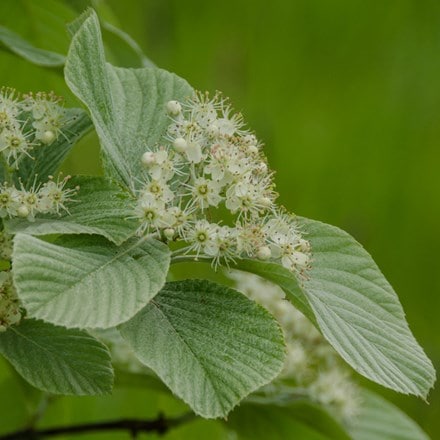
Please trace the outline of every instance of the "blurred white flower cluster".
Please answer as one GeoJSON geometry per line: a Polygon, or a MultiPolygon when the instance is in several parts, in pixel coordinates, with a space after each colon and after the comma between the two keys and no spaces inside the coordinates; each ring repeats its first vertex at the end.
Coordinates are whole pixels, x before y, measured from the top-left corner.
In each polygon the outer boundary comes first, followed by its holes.
{"type": "Polygon", "coordinates": [[[246,129],[241,114],[234,113],[227,101],[218,93],[211,99],[208,94],[198,93],[186,102],[171,101],[165,106],[171,121],[165,137],[165,145],[154,147],[145,152],[141,159],[146,171],[141,189],[137,191],[138,199],[135,215],[141,223],[139,234],[158,232],[164,239],[187,242],[181,250],[182,254],[207,257],[213,261],[214,266],[244,257],[257,258],[263,260],[276,260],[290,270],[303,275],[310,265],[310,247],[308,242],[302,238],[294,217],[275,204],[277,196],[272,173],[262,152],[262,146],[253,133],[246,129]]]}
{"type": "Polygon", "coordinates": [[[350,372],[336,352],[303,314],[296,309],[285,297],[284,293],[278,286],[252,274],[232,270],[229,275],[235,282],[236,289],[263,306],[277,319],[283,330],[287,347],[287,356],[283,371],[277,380],[281,381],[294,387],[300,394],[304,394],[319,403],[325,406],[338,417],[347,422],[357,415],[361,404],[359,389],[351,377],[350,372]]]}
{"type": "Polygon", "coordinates": [[[22,315],[21,313],[19,301],[13,284],[11,272],[7,271],[2,271],[0,274],[0,333],[5,331],[12,325],[19,323],[22,315]]]}
{"type": "MultiPolygon", "coordinates": [[[[40,93],[21,96],[12,89],[3,87],[0,91],[0,155],[7,178],[10,173],[18,169],[21,161],[24,157],[31,157],[31,151],[44,145],[50,145],[60,136],[67,121],[65,109],[60,105],[62,100],[51,93],[40,93]]],[[[70,201],[76,190],[66,189],[65,185],[69,177],[55,179],[49,175],[49,180],[41,185],[33,185],[32,189],[18,188],[8,182],[1,182],[0,187],[0,218],[22,217],[32,221],[37,213],[60,213],[60,209],[67,210],[65,203],[70,201]]]]}
{"type": "Polygon", "coordinates": [[[0,151],[4,159],[10,167],[17,168],[21,159],[25,156],[31,157],[30,151],[42,145],[50,145],[60,136],[67,121],[65,109],[60,104],[62,100],[51,93],[41,93],[18,96],[14,89],[2,88],[0,92],[0,151]]]}

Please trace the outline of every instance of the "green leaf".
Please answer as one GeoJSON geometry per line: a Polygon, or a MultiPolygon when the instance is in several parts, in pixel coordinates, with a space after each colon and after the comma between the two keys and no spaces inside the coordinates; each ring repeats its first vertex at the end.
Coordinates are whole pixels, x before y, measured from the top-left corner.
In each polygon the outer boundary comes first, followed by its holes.
{"type": "Polygon", "coordinates": [[[46,242],[29,235],[17,234],[14,240],[13,262],[14,270],[14,280],[19,297],[30,316],[70,328],[109,328],[128,320],[144,307],[164,285],[169,265],[170,253],[167,246],[155,240],[130,242],[119,248],[98,236],[64,236],[55,244],[46,242]]]}
{"type": "Polygon", "coordinates": [[[98,18],[93,10],[89,10],[71,29],[77,30],[73,38],[66,62],[65,73],[66,81],[73,92],[89,109],[103,148],[106,170],[111,176],[116,178],[130,188],[140,185],[134,179],[142,174],[141,156],[147,147],[161,142],[169,122],[165,109],[166,102],[172,99],[182,100],[193,94],[192,88],[182,79],[173,74],[157,68],[125,69],[106,64],[98,18]]]}
{"type": "Polygon", "coordinates": [[[416,423],[398,408],[380,396],[370,391],[363,390],[362,397],[363,403],[361,407],[360,412],[350,427],[350,433],[354,440],[391,440],[429,440],[429,438],[416,423]]]}
{"type": "Polygon", "coordinates": [[[113,382],[113,373],[109,353],[106,347],[85,332],[77,330],[70,330],[39,321],[26,319],[16,326],[12,326],[4,333],[0,335],[0,352],[29,383],[38,388],[51,393],[58,394],[90,395],[99,394],[106,394],[111,391],[113,382]]]}
{"type": "Polygon", "coordinates": [[[347,233],[335,227],[316,221],[300,218],[300,226],[305,231],[312,246],[313,260],[310,280],[305,282],[303,287],[323,334],[344,359],[357,371],[368,378],[385,386],[400,392],[426,397],[435,380],[435,372],[432,364],[416,341],[409,328],[402,307],[396,294],[368,253],[347,233]]]}
{"type": "Polygon", "coordinates": [[[68,204],[69,212],[61,212],[61,215],[49,215],[38,217],[32,222],[18,218],[4,221],[6,230],[11,234],[22,233],[33,235],[64,234],[96,234],[101,235],[118,245],[120,245],[134,234],[138,225],[135,219],[130,219],[133,215],[133,202],[129,194],[117,185],[102,177],[93,177],[79,176],[71,179],[65,187],[71,188],[80,187],[72,202],[68,204]]]}
{"type": "Polygon", "coordinates": [[[315,323],[324,336],[345,360],[359,373],[376,382],[400,392],[426,397],[435,380],[435,372],[432,364],[416,341],[409,328],[401,305],[396,294],[368,253],[347,233],[335,227],[316,221],[299,217],[299,224],[312,246],[312,269],[309,274],[309,280],[299,282],[291,272],[281,267],[275,268],[273,263],[247,262],[239,263],[238,268],[256,273],[281,286],[293,303],[315,323]],[[309,307],[304,307],[304,297],[308,299],[309,307]]]}
{"type": "Polygon", "coordinates": [[[228,418],[226,425],[238,435],[238,439],[261,440],[269,439],[274,440],[302,439],[313,440],[347,440],[351,438],[342,426],[321,407],[311,402],[304,400],[300,400],[280,405],[263,405],[252,403],[245,403],[235,410],[228,418]]]}
{"type": "Polygon", "coordinates": [[[307,297],[299,285],[293,273],[277,263],[246,259],[237,260],[235,267],[240,270],[256,274],[276,284],[282,288],[294,306],[300,311],[311,321],[316,324],[315,316],[307,297]]]}
{"type": "Polygon", "coordinates": [[[264,309],[232,289],[204,280],[188,280],[167,284],[152,302],[132,319],[121,326],[121,333],[131,345],[140,361],[152,369],[176,395],[183,399],[196,413],[206,418],[224,417],[236,404],[250,393],[271,381],[281,371],[285,354],[283,336],[277,323],[264,309]]]}
{"type": "Polygon", "coordinates": [[[93,128],[92,122],[85,111],[73,108],[67,110],[66,116],[68,121],[63,129],[63,133],[59,136],[57,140],[50,145],[38,147],[31,151],[31,157],[25,157],[20,162],[19,170],[13,176],[17,185],[21,181],[28,190],[34,183],[39,183],[47,181],[49,175],[53,175],[58,169],[74,145],[86,134],[93,128]]]}
{"type": "Polygon", "coordinates": [[[0,42],[7,48],[14,53],[37,65],[48,67],[59,67],[63,65],[65,61],[64,55],[54,52],[38,48],[34,46],[30,43],[14,32],[3,26],[0,26],[0,42]]]}

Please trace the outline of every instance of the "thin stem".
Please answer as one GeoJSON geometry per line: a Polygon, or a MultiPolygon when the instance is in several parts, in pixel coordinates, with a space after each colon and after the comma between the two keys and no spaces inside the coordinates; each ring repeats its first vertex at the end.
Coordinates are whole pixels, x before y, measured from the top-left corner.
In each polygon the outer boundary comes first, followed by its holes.
{"type": "Polygon", "coordinates": [[[205,256],[189,255],[173,255],[171,259],[171,264],[187,262],[212,262],[213,258],[205,256]]]}
{"type": "Polygon", "coordinates": [[[36,440],[41,438],[54,437],[68,434],[72,435],[96,432],[113,431],[128,431],[134,439],[140,433],[149,433],[154,432],[162,436],[171,429],[191,421],[196,417],[193,413],[188,413],[181,416],[173,418],[166,418],[161,414],[155,419],[146,420],[130,419],[123,419],[119,420],[75,425],[49,428],[39,430],[33,428],[29,428],[0,436],[0,440],[36,440]]]}

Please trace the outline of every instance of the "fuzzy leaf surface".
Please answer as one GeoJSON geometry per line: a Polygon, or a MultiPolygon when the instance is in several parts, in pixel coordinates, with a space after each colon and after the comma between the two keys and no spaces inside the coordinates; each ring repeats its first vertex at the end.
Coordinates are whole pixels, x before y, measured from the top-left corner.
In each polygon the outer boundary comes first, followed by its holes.
{"type": "Polygon", "coordinates": [[[142,243],[136,242],[128,242],[119,248],[99,236],[65,236],[53,244],[29,235],[17,234],[14,241],[13,259],[14,271],[14,280],[19,297],[30,316],[55,324],[71,328],[106,328],[113,327],[131,318],[149,302],[164,285],[169,265],[169,250],[167,246],[155,240],[149,240],[142,243]]]}
{"type": "Polygon", "coordinates": [[[84,331],[62,328],[39,320],[25,319],[18,325],[10,327],[6,332],[0,335],[0,353],[12,364],[19,374],[35,387],[54,394],[73,395],[97,395],[110,393],[113,385],[113,372],[111,364],[110,354],[105,346],[84,331]]]}
{"type": "Polygon", "coordinates": [[[307,280],[298,280],[292,272],[273,263],[246,261],[238,262],[237,268],[257,274],[279,285],[294,305],[316,324],[324,336],[345,360],[358,372],[368,378],[384,386],[403,393],[426,397],[435,380],[435,372],[433,366],[413,336],[406,321],[403,309],[396,294],[371,257],[359,243],[347,233],[335,227],[316,221],[303,218],[298,218],[299,224],[312,246],[312,268],[309,272],[307,280]]]}
{"type": "Polygon", "coordinates": [[[120,327],[122,336],[128,341],[141,361],[153,370],[174,393],[181,398],[198,414],[206,418],[223,417],[248,394],[271,381],[281,371],[285,354],[283,336],[277,323],[267,311],[234,290],[205,280],[189,280],[168,283],[154,299],[132,319],[120,327]]]}
{"type": "Polygon", "coordinates": [[[172,99],[182,100],[192,95],[193,91],[186,81],[171,73],[154,67],[132,69],[115,67],[106,63],[98,17],[93,10],[89,10],[69,27],[74,33],[66,62],[65,72],[66,82],[76,96],[88,107],[100,140],[104,155],[104,165],[109,174],[130,188],[138,187],[140,183],[135,179],[140,177],[143,171],[140,159],[145,150],[163,141],[163,136],[170,121],[165,109],[165,104],[172,99]]]}

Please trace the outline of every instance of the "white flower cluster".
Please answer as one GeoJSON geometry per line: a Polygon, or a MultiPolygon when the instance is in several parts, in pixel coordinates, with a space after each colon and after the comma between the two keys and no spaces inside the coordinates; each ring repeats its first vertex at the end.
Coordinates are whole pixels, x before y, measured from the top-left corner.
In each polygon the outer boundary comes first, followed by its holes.
{"type": "Polygon", "coordinates": [[[341,361],[338,355],[328,343],[304,315],[300,312],[286,299],[283,291],[277,286],[255,275],[236,271],[231,271],[229,275],[235,282],[236,288],[263,306],[277,319],[283,330],[287,347],[287,356],[283,372],[278,379],[287,383],[293,381],[295,388],[304,392],[312,399],[325,406],[337,416],[346,422],[350,422],[358,413],[361,403],[359,389],[350,376],[350,372],[341,361]]]}
{"type": "Polygon", "coordinates": [[[66,204],[72,200],[78,189],[65,188],[66,183],[70,179],[70,175],[63,178],[59,177],[55,180],[53,176],[49,176],[49,180],[40,186],[34,187],[29,190],[23,188],[19,189],[7,183],[0,185],[0,218],[11,217],[18,217],[25,218],[32,222],[35,218],[35,215],[39,213],[44,214],[60,214],[61,209],[68,212],[66,204]]]}
{"type": "Polygon", "coordinates": [[[0,89],[0,151],[4,159],[10,167],[17,168],[21,159],[26,156],[31,157],[31,150],[40,146],[52,144],[62,133],[63,128],[67,122],[65,109],[60,105],[61,100],[52,93],[38,93],[34,95],[30,94],[22,97],[16,94],[15,89],[4,88],[0,89]]]}
{"type": "Polygon", "coordinates": [[[2,271],[0,274],[0,333],[6,331],[8,327],[19,323],[22,315],[18,298],[15,289],[13,285],[11,272],[7,271],[2,271]]]}
{"type": "Polygon", "coordinates": [[[0,233],[0,259],[8,261],[11,260],[13,244],[12,239],[14,237],[3,230],[1,230],[0,233]]]}
{"type": "Polygon", "coordinates": [[[94,330],[92,334],[103,342],[109,349],[111,354],[112,362],[121,370],[132,373],[145,374],[151,374],[151,370],[148,368],[138,360],[133,350],[127,342],[122,337],[116,328],[111,328],[107,329],[94,330]]]}
{"type": "Polygon", "coordinates": [[[196,257],[203,256],[212,259],[214,266],[239,258],[246,257],[280,261],[283,266],[302,275],[310,266],[310,245],[302,236],[293,217],[275,204],[277,196],[272,173],[262,152],[262,146],[253,133],[245,128],[242,116],[233,112],[227,101],[217,94],[211,99],[207,94],[198,93],[186,102],[171,101],[165,106],[171,121],[162,145],[144,152],[141,159],[147,173],[141,189],[137,191],[138,199],[135,215],[141,223],[139,233],[159,233],[163,239],[186,242],[186,246],[181,249],[182,254],[192,254],[196,257]],[[222,223],[225,219],[229,225],[222,223]]]}

